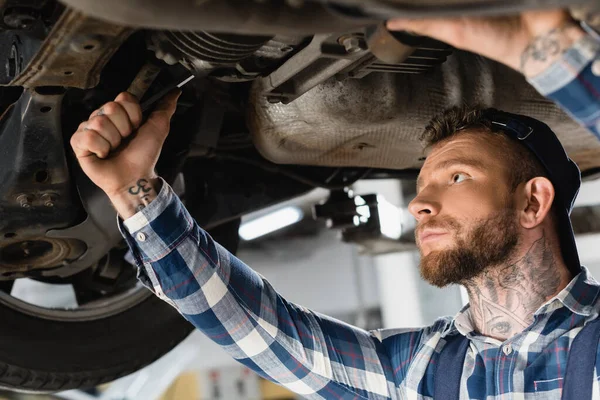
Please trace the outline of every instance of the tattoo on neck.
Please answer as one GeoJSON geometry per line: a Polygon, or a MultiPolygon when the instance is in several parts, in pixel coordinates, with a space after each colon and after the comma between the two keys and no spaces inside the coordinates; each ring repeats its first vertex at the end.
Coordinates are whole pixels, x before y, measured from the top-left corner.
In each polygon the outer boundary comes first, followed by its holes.
{"type": "Polygon", "coordinates": [[[556,294],[561,282],[561,278],[552,248],[548,242],[544,232],[541,237],[535,241],[524,256],[515,262],[490,268],[477,277],[465,283],[470,300],[470,308],[471,318],[474,326],[481,334],[503,340],[511,337],[528,327],[533,321],[534,314],[538,308],[552,296],[556,294]]]}

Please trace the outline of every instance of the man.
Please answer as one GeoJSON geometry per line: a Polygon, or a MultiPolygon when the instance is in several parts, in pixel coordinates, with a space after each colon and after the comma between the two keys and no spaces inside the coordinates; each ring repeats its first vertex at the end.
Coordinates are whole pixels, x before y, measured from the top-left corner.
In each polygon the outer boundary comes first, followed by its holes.
{"type": "MultiPolygon", "coordinates": [[[[177,94],[171,94],[141,127],[141,111],[135,99],[125,92],[93,114],[89,121],[83,122],[70,141],[84,171],[110,198],[123,221],[120,226],[139,267],[141,281],[244,365],[304,396],[312,398],[356,399],[423,398],[560,398],[566,379],[581,359],[567,363],[569,351],[580,354],[573,338],[587,336],[585,326],[595,326],[600,308],[600,287],[579,264],[568,215],[580,184],[579,172],[548,127],[539,121],[494,110],[474,111],[454,109],[434,119],[424,132],[429,154],[419,176],[417,195],[408,208],[418,221],[417,242],[422,255],[421,270],[423,277],[439,287],[455,283],[466,285],[471,303],[454,318],[443,318],[423,329],[366,332],[286,301],[260,276],[217,244],[194,222],[170,187],[153,172],[176,105],[177,94]],[[125,146],[121,140],[136,131],[125,146]]],[[[455,46],[476,51],[521,70],[542,93],[547,94],[598,135],[600,116],[600,80],[594,65],[600,62],[600,43],[560,12],[539,12],[508,19],[457,21],[392,21],[388,26],[445,38],[455,46]]],[[[597,368],[593,368],[599,339],[591,339],[586,350],[593,357],[580,357],[593,363],[584,373],[566,381],[575,392],[586,387],[598,397],[597,368]]]]}

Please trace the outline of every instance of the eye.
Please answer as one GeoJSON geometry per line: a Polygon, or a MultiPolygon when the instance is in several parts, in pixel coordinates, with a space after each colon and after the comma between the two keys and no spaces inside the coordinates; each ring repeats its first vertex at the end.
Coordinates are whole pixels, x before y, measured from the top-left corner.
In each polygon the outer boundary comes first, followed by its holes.
{"type": "Polygon", "coordinates": [[[454,173],[452,177],[452,183],[460,183],[468,179],[468,175],[464,173],[454,173]]]}

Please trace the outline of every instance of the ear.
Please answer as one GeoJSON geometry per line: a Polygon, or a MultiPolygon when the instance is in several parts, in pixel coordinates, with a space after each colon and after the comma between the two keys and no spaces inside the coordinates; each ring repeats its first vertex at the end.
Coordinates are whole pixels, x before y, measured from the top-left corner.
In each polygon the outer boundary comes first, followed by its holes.
{"type": "Polygon", "coordinates": [[[553,185],[546,177],[535,177],[527,182],[522,189],[522,193],[524,196],[522,205],[520,209],[519,221],[522,226],[527,229],[531,229],[536,227],[546,220],[550,211],[554,199],[555,193],[553,185]]]}

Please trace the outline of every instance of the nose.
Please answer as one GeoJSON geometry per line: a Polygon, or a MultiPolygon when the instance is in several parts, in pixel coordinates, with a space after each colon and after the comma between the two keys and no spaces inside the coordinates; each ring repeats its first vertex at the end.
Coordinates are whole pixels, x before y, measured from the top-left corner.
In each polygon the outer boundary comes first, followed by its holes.
{"type": "Polygon", "coordinates": [[[428,191],[424,189],[409,203],[408,208],[409,212],[413,215],[418,222],[420,222],[424,219],[430,218],[438,214],[439,214],[441,208],[439,202],[434,199],[432,191],[428,191]]]}

